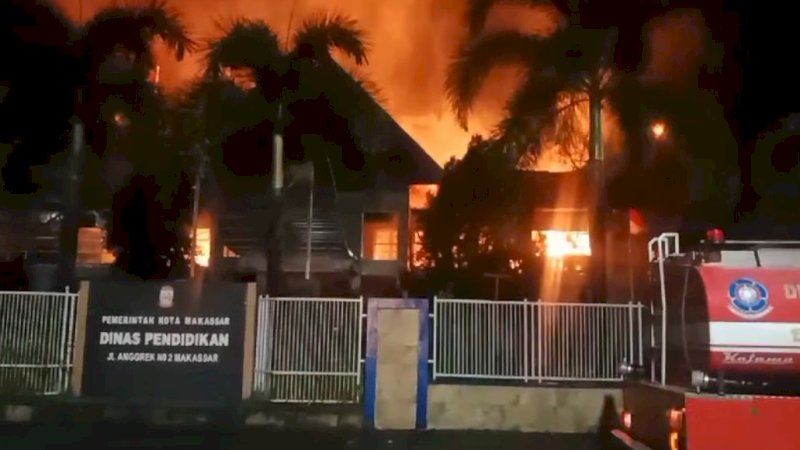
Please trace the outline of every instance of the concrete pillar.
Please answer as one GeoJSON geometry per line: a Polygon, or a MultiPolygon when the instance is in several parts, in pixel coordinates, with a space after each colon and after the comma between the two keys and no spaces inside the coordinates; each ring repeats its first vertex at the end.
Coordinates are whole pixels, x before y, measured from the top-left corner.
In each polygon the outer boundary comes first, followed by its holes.
{"type": "Polygon", "coordinates": [[[364,401],[365,425],[381,429],[399,430],[408,429],[425,429],[427,425],[428,363],[428,344],[429,336],[427,299],[379,299],[371,298],[368,303],[366,360],[365,365],[365,396],[364,401]]]}

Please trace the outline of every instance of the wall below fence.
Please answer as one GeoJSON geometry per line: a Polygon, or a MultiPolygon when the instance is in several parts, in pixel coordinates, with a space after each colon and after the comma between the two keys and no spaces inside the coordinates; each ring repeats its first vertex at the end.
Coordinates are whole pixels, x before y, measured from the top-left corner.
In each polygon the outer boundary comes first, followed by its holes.
{"type": "Polygon", "coordinates": [[[501,430],[531,432],[574,433],[588,433],[596,431],[603,420],[621,404],[621,389],[607,388],[520,387],[498,386],[477,386],[430,384],[428,394],[428,428],[446,430],[501,430]]]}

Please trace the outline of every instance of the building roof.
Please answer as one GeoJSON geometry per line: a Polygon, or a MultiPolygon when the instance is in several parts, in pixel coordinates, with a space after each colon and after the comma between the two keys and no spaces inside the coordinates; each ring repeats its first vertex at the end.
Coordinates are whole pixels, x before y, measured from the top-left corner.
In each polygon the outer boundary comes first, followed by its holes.
{"type": "Polygon", "coordinates": [[[375,99],[358,80],[336,63],[329,65],[329,71],[337,92],[325,92],[335,111],[347,117],[350,123],[351,132],[359,142],[363,151],[377,158],[381,170],[389,177],[379,177],[379,183],[389,186],[399,184],[405,185],[438,183],[442,175],[442,168],[394,119],[375,99]]]}

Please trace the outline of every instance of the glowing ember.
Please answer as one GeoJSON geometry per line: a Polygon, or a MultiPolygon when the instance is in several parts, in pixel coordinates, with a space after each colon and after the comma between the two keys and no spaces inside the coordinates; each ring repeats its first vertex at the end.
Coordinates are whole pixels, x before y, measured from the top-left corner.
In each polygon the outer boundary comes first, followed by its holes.
{"type": "Polygon", "coordinates": [[[662,121],[655,121],[651,126],[651,131],[653,135],[656,139],[660,139],[665,135],[666,131],[666,124],[662,121]]]}
{"type": "Polygon", "coordinates": [[[589,233],[584,231],[541,230],[543,231],[532,231],[532,239],[543,244],[546,256],[553,259],[562,258],[568,256],[587,256],[591,255],[591,249],[589,233]]]}
{"type": "Polygon", "coordinates": [[[117,112],[114,116],[114,122],[119,126],[124,127],[128,125],[130,123],[128,117],[122,112],[117,112]]]}
{"type": "Polygon", "coordinates": [[[222,78],[232,81],[236,86],[245,91],[250,91],[256,87],[255,74],[252,68],[246,67],[221,67],[220,69],[222,78]]]}
{"type": "Polygon", "coordinates": [[[160,81],[160,65],[156,65],[154,68],[149,71],[148,76],[148,81],[149,81],[153,84],[158,85],[160,81]]]}

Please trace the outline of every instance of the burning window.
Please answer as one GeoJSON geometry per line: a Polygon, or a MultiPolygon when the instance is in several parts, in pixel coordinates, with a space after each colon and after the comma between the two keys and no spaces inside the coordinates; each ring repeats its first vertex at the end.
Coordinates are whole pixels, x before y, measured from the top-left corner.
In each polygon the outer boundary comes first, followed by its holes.
{"type": "Polygon", "coordinates": [[[78,242],[77,263],[90,265],[111,264],[115,261],[115,256],[106,249],[106,233],[104,229],[97,227],[83,227],[79,229],[78,238],[78,242]]]}
{"type": "Polygon", "coordinates": [[[412,210],[410,214],[409,233],[411,240],[409,247],[409,269],[421,268],[425,262],[423,254],[423,247],[424,229],[423,231],[419,210],[412,210]]]}
{"type": "Polygon", "coordinates": [[[210,228],[199,227],[196,230],[195,262],[198,265],[202,267],[208,267],[210,260],[211,234],[210,228]]]}
{"type": "Polygon", "coordinates": [[[394,261],[398,259],[398,238],[399,222],[397,214],[385,213],[365,213],[363,220],[363,258],[369,260],[390,261],[394,261]]]}
{"type": "Polygon", "coordinates": [[[587,256],[591,255],[591,249],[589,233],[585,231],[545,230],[539,231],[532,231],[531,236],[533,241],[539,244],[548,258],[562,258],[568,256],[587,256]]]}
{"type": "Polygon", "coordinates": [[[239,258],[240,256],[239,254],[232,250],[227,246],[223,246],[223,258],[239,258]]]}

